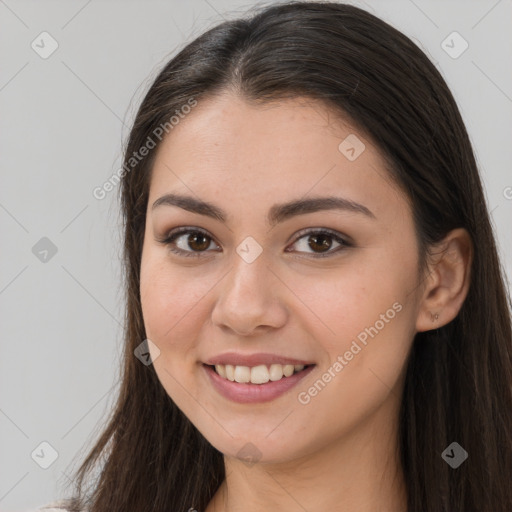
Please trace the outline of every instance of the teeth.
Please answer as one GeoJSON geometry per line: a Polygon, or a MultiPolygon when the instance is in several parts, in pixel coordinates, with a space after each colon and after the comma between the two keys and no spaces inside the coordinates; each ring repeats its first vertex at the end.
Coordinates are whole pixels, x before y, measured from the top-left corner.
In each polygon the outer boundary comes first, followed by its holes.
{"type": "MultiPolygon", "coordinates": [[[[231,381],[233,381],[235,380],[234,375],[234,369],[235,367],[231,365],[226,365],[225,367],[225,371],[227,379],[231,381]]],[[[221,366],[220,364],[219,366],[221,366]]]]}
{"type": "Polygon", "coordinates": [[[215,368],[218,374],[222,377],[226,379],[227,377],[226,371],[226,367],[222,365],[216,365],[215,368]]]}
{"type": "Polygon", "coordinates": [[[268,382],[270,378],[269,371],[265,364],[250,368],[250,382],[256,384],[263,384],[268,382]]]}
{"type": "Polygon", "coordinates": [[[275,381],[280,380],[283,376],[283,366],[279,364],[272,364],[270,367],[270,380],[275,381]]]}
{"type": "Polygon", "coordinates": [[[284,376],[288,377],[292,375],[294,372],[294,365],[284,365],[283,368],[283,372],[284,376]]]}
{"type": "Polygon", "coordinates": [[[215,365],[216,372],[222,377],[234,382],[243,383],[264,384],[270,381],[278,381],[284,377],[288,377],[304,369],[304,365],[290,365],[273,364],[268,367],[265,365],[259,365],[254,367],[226,365],[215,365]]]}
{"type": "Polygon", "coordinates": [[[251,376],[251,371],[249,367],[243,366],[235,366],[234,375],[235,381],[239,383],[245,383],[250,382],[251,376]]]}

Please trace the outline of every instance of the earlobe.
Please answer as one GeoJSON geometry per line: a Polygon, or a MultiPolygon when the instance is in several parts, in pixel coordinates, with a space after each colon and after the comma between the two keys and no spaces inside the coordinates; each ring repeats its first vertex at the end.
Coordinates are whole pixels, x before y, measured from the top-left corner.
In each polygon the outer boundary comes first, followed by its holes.
{"type": "Polygon", "coordinates": [[[430,316],[432,321],[435,322],[439,319],[439,315],[438,313],[432,314],[431,312],[430,316]]]}
{"type": "Polygon", "coordinates": [[[473,255],[473,247],[469,233],[463,227],[453,230],[433,249],[431,259],[429,263],[430,270],[419,308],[416,326],[417,333],[439,328],[447,324],[457,316],[467,295],[470,286],[471,266],[473,255]]]}

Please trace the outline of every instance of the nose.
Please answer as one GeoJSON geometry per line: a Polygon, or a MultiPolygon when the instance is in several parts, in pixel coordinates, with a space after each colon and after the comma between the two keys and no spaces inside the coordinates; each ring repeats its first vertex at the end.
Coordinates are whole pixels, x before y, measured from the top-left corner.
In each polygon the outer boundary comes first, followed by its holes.
{"type": "Polygon", "coordinates": [[[288,314],[283,301],[282,291],[284,285],[269,266],[265,258],[262,255],[250,264],[238,257],[232,268],[221,282],[216,287],[218,296],[212,312],[212,323],[219,328],[230,330],[238,335],[249,336],[273,328],[278,328],[284,325],[288,314]]]}

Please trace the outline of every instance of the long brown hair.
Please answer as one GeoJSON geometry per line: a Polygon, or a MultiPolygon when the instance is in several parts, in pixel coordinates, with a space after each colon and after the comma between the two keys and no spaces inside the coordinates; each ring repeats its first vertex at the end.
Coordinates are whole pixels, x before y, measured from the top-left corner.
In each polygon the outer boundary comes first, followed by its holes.
{"type": "Polygon", "coordinates": [[[204,510],[225,477],[222,453],[212,447],[167,395],[151,365],[145,366],[134,355],[135,348],[146,338],[139,293],[140,265],[151,171],[160,140],[155,135],[165,123],[172,138],[169,119],[187,103],[230,89],[249,101],[262,102],[282,98],[307,97],[319,100],[348,119],[377,145],[389,165],[389,173],[411,202],[423,266],[430,246],[441,240],[452,229],[462,227],[469,232],[474,248],[470,289],[457,318],[441,328],[416,334],[408,361],[400,415],[399,444],[410,512],[511,512],[512,506],[512,344],[510,302],[472,146],[456,103],[440,73],[416,44],[390,25],[359,7],[329,2],[293,2],[268,6],[244,18],[223,22],[191,42],[166,64],[149,89],[139,109],[125,149],[124,172],[120,187],[124,229],[124,256],[126,303],[124,359],[119,397],[105,429],[75,475],[76,492],[68,507],[77,511],[87,506],[91,512],[125,512],[129,510],[158,512],[204,510]],[[467,461],[454,470],[440,456],[454,440],[470,454],[467,461]],[[150,139],[158,146],[135,163],[133,157],[150,139]]]}

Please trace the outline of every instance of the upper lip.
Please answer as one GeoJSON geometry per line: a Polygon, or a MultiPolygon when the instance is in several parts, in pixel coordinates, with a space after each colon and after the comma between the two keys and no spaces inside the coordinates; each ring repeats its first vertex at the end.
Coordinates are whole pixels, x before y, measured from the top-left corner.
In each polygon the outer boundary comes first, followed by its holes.
{"type": "Polygon", "coordinates": [[[260,365],[265,365],[278,364],[285,365],[289,364],[296,365],[305,365],[303,366],[314,364],[310,362],[276,354],[266,353],[242,354],[232,352],[228,352],[213,357],[204,363],[210,365],[222,365],[245,366],[252,367],[260,365]]]}

